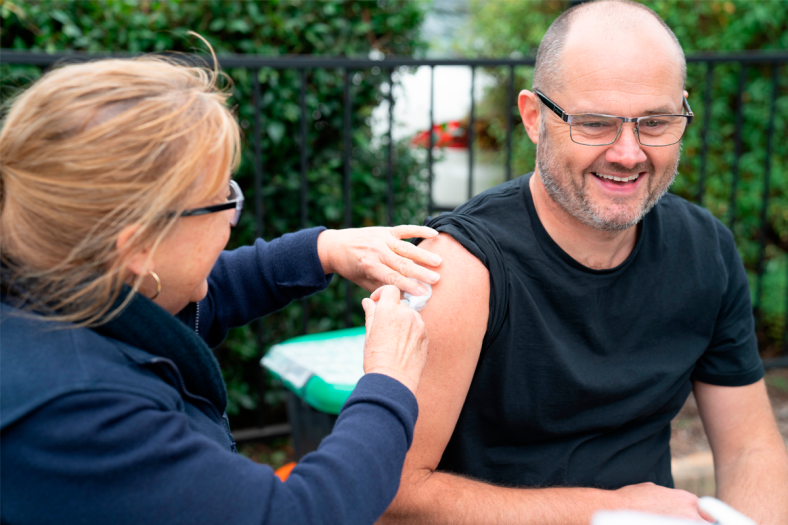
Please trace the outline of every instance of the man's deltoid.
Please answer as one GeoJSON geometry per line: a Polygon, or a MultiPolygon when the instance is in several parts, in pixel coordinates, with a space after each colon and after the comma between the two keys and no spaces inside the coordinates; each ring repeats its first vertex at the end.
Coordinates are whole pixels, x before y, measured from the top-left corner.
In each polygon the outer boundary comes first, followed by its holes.
{"type": "Polygon", "coordinates": [[[682,136],[693,119],[687,91],[684,54],[674,34],[656,14],[640,4],[609,0],[582,4],[563,13],[548,29],[538,51],[532,90],[519,93],[519,108],[527,135],[538,146],[534,172],[489,190],[456,209],[426,222],[443,233],[421,245],[443,256],[442,275],[423,314],[430,338],[429,360],[418,392],[420,415],[397,498],[384,517],[383,522],[432,523],[587,523],[598,509],[627,508],[700,519],[696,496],[671,488],[670,423],[693,390],[715,458],[718,497],[764,524],[788,523],[788,456],[771,412],[757,349],[747,277],[730,232],[707,211],[667,192],[678,171],[682,136]]]}

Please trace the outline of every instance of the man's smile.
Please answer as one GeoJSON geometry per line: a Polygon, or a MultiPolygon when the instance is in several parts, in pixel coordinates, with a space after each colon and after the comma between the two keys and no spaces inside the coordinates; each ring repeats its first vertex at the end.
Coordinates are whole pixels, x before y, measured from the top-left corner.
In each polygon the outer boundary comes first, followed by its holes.
{"type": "Polygon", "coordinates": [[[632,195],[638,192],[641,182],[646,179],[647,171],[631,174],[610,172],[606,173],[604,172],[588,172],[605,192],[612,193],[618,196],[632,195]]]}
{"type": "Polygon", "coordinates": [[[626,182],[633,182],[637,180],[640,174],[636,174],[628,176],[624,175],[614,176],[616,175],[602,173],[598,172],[591,172],[596,176],[608,180],[612,180],[612,181],[625,183],[626,182]]]}

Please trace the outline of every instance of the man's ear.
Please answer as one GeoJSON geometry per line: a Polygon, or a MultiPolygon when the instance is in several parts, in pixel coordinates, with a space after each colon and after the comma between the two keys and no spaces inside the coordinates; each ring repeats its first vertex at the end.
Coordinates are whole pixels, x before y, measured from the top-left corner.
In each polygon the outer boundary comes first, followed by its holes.
{"type": "MultiPolygon", "coordinates": [[[[149,250],[145,249],[135,254],[126,265],[126,269],[135,275],[142,276],[154,269],[154,263],[150,256],[149,250]]],[[[140,225],[135,224],[127,226],[121,230],[116,241],[116,249],[121,255],[130,248],[129,244],[131,239],[140,230],[140,225]]]]}
{"type": "Polygon", "coordinates": [[[529,137],[534,144],[538,143],[539,132],[541,121],[541,111],[539,101],[535,94],[527,90],[522,90],[518,97],[518,107],[524,127],[529,137]]]}

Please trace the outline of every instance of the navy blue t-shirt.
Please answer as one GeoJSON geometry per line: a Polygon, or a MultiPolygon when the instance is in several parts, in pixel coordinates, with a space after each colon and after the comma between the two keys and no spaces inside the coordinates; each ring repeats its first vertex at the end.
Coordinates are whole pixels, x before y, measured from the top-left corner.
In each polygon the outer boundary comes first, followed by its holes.
{"type": "Polygon", "coordinates": [[[491,276],[490,315],[482,352],[461,414],[438,468],[509,486],[580,486],[612,488],[648,481],[672,488],[669,445],[670,423],[689,395],[693,380],[724,386],[742,386],[758,381],[765,374],[757,350],[747,277],[731,233],[707,211],[669,193],[640,222],[635,248],[624,262],[611,270],[592,270],[575,261],[552,240],[536,214],[526,175],[487,191],[452,212],[427,221],[427,225],[452,236],[487,266],[491,276]]]}

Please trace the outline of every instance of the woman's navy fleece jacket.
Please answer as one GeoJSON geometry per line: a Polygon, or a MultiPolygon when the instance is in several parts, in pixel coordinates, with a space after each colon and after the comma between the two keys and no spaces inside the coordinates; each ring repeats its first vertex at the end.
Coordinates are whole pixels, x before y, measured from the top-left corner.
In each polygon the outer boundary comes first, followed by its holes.
{"type": "MultiPolygon", "coordinates": [[[[208,409],[178,381],[178,368],[147,352],[83,328],[52,330],[53,325],[34,316],[24,317],[4,302],[0,314],[0,521],[4,524],[89,524],[102,523],[267,524],[374,523],[397,493],[404,457],[410,445],[418,410],[415,398],[404,385],[384,375],[364,375],[343,409],[332,434],[323,441],[318,451],[304,457],[284,484],[268,468],[237,455],[223,415],[208,409]]],[[[221,342],[229,329],[281,308],[290,301],[325,288],[331,278],[324,275],[316,250],[316,239],[322,229],[316,228],[223,253],[209,278],[209,293],[197,309],[193,304],[178,316],[194,329],[213,347],[221,342]]]]}

